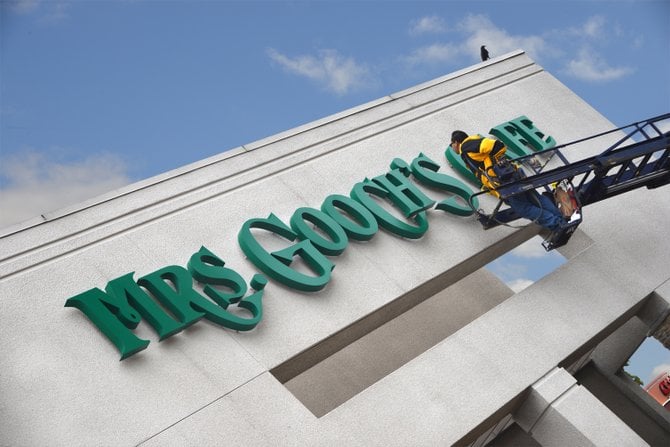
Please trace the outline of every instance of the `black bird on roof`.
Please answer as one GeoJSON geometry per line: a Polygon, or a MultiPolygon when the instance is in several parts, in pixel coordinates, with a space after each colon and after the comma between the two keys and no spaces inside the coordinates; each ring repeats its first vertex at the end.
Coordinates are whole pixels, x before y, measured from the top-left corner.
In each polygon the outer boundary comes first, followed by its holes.
{"type": "Polygon", "coordinates": [[[490,59],[489,54],[489,53],[484,45],[482,45],[480,49],[481,60],[484,61],[490,59]]]}

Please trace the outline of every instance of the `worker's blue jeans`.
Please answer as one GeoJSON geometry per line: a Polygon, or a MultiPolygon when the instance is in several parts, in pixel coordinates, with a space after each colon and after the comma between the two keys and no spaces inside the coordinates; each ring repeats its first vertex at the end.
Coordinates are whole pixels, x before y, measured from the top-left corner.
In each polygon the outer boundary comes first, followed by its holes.
{"type": "Polygon", "coordinates": [[[553,231],[559,227],[565,220],[561,213],[551,199],[533,190],[513,196],[504,201],[520,216],[533,221],[539,225],[553,231]]]}

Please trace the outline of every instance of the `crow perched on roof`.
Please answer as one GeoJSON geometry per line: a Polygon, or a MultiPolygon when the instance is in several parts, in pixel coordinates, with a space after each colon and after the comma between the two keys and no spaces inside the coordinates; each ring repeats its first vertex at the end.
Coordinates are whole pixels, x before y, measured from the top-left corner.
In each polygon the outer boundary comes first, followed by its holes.
{"type": "Polygon", "coordinates": [[[484,61],[490,59],[489,54],[489,53],[483,44],[480,49],[481,60],[484,61]]]}

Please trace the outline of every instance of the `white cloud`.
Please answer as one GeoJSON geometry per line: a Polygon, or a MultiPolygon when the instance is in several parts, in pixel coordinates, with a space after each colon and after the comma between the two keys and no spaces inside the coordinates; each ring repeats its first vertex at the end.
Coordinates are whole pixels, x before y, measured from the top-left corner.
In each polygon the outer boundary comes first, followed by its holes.
{"type": "Polygon", "coordinates": [[[432,16],[428,16],[413,20],[410,22],[410,26],[409,33],[412,35],[425,34],[430,33],[432,34],[445,32],[447,29],[446,22],[439,16],[434,15],[432,16]]]}
{"type": "Polygon", "coordinates": [[[8,0],[9,9],[15,13],[24,15],[33,14],[37,16],[38,23],[51,24],[67,19],[69,16],[67,12],[70,6],[70,2],[63,0],[52,0],[48,1],[38,0],[8,0]]]}
{"type": "MultiPolygon", "coordinates": [[[[461,20],[455,30],[466,36],[463,41],[437,42],[431,45],[418,48],[409,54],[400,58],[401,62],[411,68],[421,65],[442,64],[450,63],[463,64],[463,57],[475,61],[480,61],[480,48],[483,44],[489,51],[491,57],[495,57],[521,48],[534,59],[539,60],[546,54],[554,55],[557,51],[551,48],[541,36],[519,36],[511,35],[503,29],[497,27],[486,15],[470,15],[461,20]]],[[[421,30],[438,29],[436,25],[445,23],[438,17],[431,15],[413,23],[413,29],[415,33],[421,30]]]]}
{"type": "Polygon", "coordinates": [[[488,17],[481,15],[469,15],[460,24],[460,28],[469,36],[463,44],[463,51],[470,55],[470,59],[479,59],[481,45],[485,45],[489,51],[491,57],[495,57],[514,50],[523,49],[531,57],[536,60],[541,60],[544,52],[549,48],[544,39],[539,36],[517,36],[508,34],[505,30],[497,27],[488,17]]]}
{"type": "Polygon", "coordinates": [[[9,0],[9,5],[12,10],[17,13],[22,14],[27,14],[33,12],[38,9],[39,4],[41,0],[9,0]]]}
{"type": "MultiPolygon", "coordinates": [[[[578,27],[550,30],[538,35],[523,35],[510,33],[505,29],[497,26],[495,22],[485,15],[469,15],[459,22],[457,29],[464,36],[462,41],[438,42],[432,45],[419,48],[401,59],[410,67],[422,64],[456,62],[464,56],[473,61],[478,61],[480,56],[480,47],[485,44],[492,58],[521,48],[533,59],[540,62],[555,61],[567,67],[564,72],[578,79],[590,81],[606,81],[620,78],[633,72],[632,68],[624,66],[612,66],[600,55],[586,47],[578,52],[572,49],[580,45],[597,41],[601,43],[616,35],[614,24],[609,24],[604,16],[598,15],[591,17],[578,27]],[[576,54],[570,61],[565,54],[576,54]]],[[[412,29],[415,34],[421,30],[440,29],[444,22],[440,17],[431,16],[412,22],[412,29]]],[[[639,45],[639,38],[631,40],[630,45],[639,45]]]]}
{"type": "Polygon", "coordinates": [[[595,16],[588,19],[583,28],[584,34],[589,37],[595,38],[599,38],[604,34],[605,28],[605,18],[601,16],[595,16]]]}
{"type": "Polygon", "coordinates": [[[594,82],[609,81],[621,78],[633,73],[633,69],[629,67],[610,67],[605,60],[589,48],[585,47],[579,51],[577,58],[570,60],[567,64],[565,71],[566,74],[581,80],[594,82]]]}
{"type": "Polygon", "coordinates": [[[305,55],[291,58],[282,54],[274,49],[269,49],[268,54],[271,59],[283,67],[287,72],[308,78],[322,85],[328,90],[340,95],[346,94],[353,90],[366,86],[371,82],[370,73],[367,67],[358,63],[352,58],[343,57],[336,50],[321,50],[317,56],[305,55]]]}
{"type": "Polygon", "coordinates": [[[597,15],[589,18],[581,27],[568,29],[567,33],[573,36],[594,39],[598,39],[607,35],[611,30],[608,31],[606,27],[606,20],[603,16],[597,15]]]}
{"type": "Polygon", "coordinates": [[[49,2],[48,6],[45,10],[43,15],[40,19],[42,23],[53,24],[64,20],[69,18],[68,10],[70,5],[68,2],[62,1],[58,1],[54,2],[49,2]]]}
{"type": "Polygon", "coordinates": [[[555,254],[555,252],[547,252],[541,244],[542,240],[540,237],[533,237],[524,243],[520,245],[513,249],[510,253],[523,258],[531,258],[539,259],[537,258],[555,257],[553,256],[562,257],[558,254],[555,254]]]}
{"type": "Polygon", "coordinates": [[[3,186],[0,190],[0,228],[21,222],[51,211],[80,202],[130,183],[125,163],[116,155],[103,153],[73,162],[65,162],[54,160],[54,156],[34,150],[28,150],[2,160],[0,167],[0,176],[3,180],[3,186]]]}
{"type": "Polygon", "coordinates": [[[660,132],[665,133],[670,132],[670,119],[666,119],[655,123],[658,128],[660,132]]]}
{"type": "Polygon", "coordinates": [[[644,36],[637,35],[630,42],[631,47],[635,49],[639,49],[643,48],[645,44],[645,40],[644,36]]]}
{"type": "Polygon", "coordinates": [[[507,256],[503,256],[488,264],[487,267],[490,271],[507,283],[520,278],[527,276],[528,266],[521,263],[512,261],[507,256]]]}
{"type": "Polygon", "coordinates": [[[654,379],[659,375],[663,373],[670,373],[670,364],[666,363],[664,364],[660,364],[653,368],[650,374],[649,380],[644,383],[651,383],[653,379],[654,379]]]}
{"type": "Polygon", "coordinates": [[[433,45],[422,47],[415,50],[410,55],[403,58],[404,62],[410,66],[414,66],[424,64],[430,64],[443,63],[451,61],[459,55],[460,51],[458,47],[448,44],[433,44],[433,45]]]}
{"type": "Polygon", "coordinates": [[[516,293],[520,292],[534,283],[535,282],[529,279],[517,279],[507,283],[508,287],[511,289],[516,293]]]}

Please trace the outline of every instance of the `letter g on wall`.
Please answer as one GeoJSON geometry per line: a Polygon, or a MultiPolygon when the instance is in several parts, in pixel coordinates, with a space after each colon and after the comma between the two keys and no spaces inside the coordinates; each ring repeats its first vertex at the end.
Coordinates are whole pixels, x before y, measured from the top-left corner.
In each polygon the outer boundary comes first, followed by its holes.
{"type": "Polygon", "coordinates": [[[269,231],[290,241],[294,241],[298,236],[293,230],[281,221],[278,217],[271,213],[268,218],[257,218],[246,221],[238,234],[238,241],[242,250],[251,262],[268,276],[289,287],[298,290],[311,292],[321,290],[330,280],[334,264],[329,260],[307,239],[281,250],[270,253],[257,241],[251,230],[255,228],[269,231]],[[308,275],[291,268],[295,256],[299,256],[316,276],[308,275]]]}

